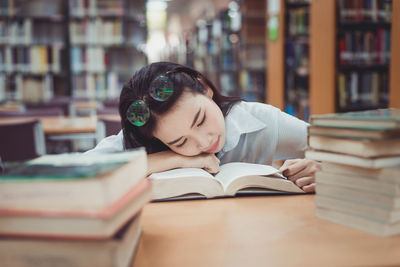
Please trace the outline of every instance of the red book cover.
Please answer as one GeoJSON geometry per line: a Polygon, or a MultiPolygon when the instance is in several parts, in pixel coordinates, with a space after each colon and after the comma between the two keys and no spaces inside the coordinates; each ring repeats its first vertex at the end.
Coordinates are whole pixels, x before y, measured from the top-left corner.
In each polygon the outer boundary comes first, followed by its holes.
{"type": "Polygon", "coordinates": [[[148,179],[143,179],[125,195],[113,204],[104,209],[90,212],[84,212],[45,210],[8,210],[4,209],[0,210],[0,236],[31,238],[72,239],[83,240],[105,240],[112,236],[131,219],[137,215],[142,209],[145,204],[151,199],[150,195],[151,181],[148,179]],[[96,219],[101,221],[102,226],[99,229],[99,224],[94,222],[96,219]]]}
{"type": "Polygon", "coordinates": [[[340,62],[341,64],[345,64],[346,62],[346,55],[345,57],[346,49],[346,43],[344,38],[342,38],[342,40],[341,38],[339,42],[340,58],[340,62]]]}
{"type": "Polygon", "coordinates": [[[105,208],[100,210],[86,211],[68,211],[46,210],[26,210],[4,209],[0,209],[0,216],[27,216],[50,217],[87,217],[103,219],[108,219],[121,210],[134,199],[151,186],[151,179],[143,179],[122,197],[111,205],[105,208]]]}

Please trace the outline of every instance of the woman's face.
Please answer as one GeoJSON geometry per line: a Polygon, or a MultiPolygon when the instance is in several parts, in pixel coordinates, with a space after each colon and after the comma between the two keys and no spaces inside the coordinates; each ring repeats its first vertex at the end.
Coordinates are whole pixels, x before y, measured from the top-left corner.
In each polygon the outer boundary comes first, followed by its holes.
{"type": "Polygon", "coordinates": [[[207,94],[195,94],[191,92],[185,91],[175,105],[165,114],[158,116],[156,128],[153,135],[165,144],[173,151],[179,154],[187,156],[194,156],[203,153],[216,153],[220,151],[224,145],[225,141],[225,126],[224,117],[221,110],[212,99],[212,92],[210,88],[207,94]]]}

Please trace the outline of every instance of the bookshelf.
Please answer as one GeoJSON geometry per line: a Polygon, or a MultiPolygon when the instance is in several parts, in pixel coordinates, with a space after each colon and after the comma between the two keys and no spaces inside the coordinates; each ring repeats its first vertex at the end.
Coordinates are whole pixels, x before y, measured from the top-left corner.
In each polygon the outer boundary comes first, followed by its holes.
{"type": "MultiPolygon", "coordinates": [[[[308,83],[309,87],[308,96],[304,102],[309,104],[310,114],[319,114],[388,107],[400,107],[399,76],[392,73],[398,73],[400,69],[400,42],[399,38],[400,34],[399,18],[400,9],[398,1],[372,0],[362,1],[314,0],[309,3],[310,34],[308,38],[309,48],[309,73],[308,83]],[[345,4],[345,15],[348,7],[355,12],[357,19],[340,21],[341,6],[345,4]],[[345,50],[346,38],[351,47],[350,54],[345,50]],[[358,11],[353,7],[353,3],[360,3],[358,11]],[[385,7],[390,10],[391,16],[386,15],[385,7]],[[379,55],[373,50],[379,45],[379,55]],[[372,8],[373,3],[377,3],[376,8],[372,8]],[[373,16],[376,16],[375,22],[373,16]],[[351,59],[346,62],[347,58],[351,59]]],[[[290,24],[287,15],[291,9],[304,9],[306,4],[289,1],[279,0],[280,9],[276,15],[279,21],[278,34],[276,40],[267,40],[268,49],[267,54],[268,61],[267,74],[267,88],[271,88],[267,93],[266,102],[287,111],[287,104],[291,99],[299,105],[301,97],[293,96],[288,99],[287,92],[287,60],[288,50],[286,44],[294,39],[287,38],[290,24]]],[[[302,40],[308,36],[301,36],[302,40]]],[[[272,16],[268,14],[267,19],[272,16]]]]}
{"type": "Polygon", "coordinates": [[[195,28],[189,42],[187,50],[193,52],[188,54],[187,60],[186,64],[205,74],[207,78],[211,80],[221,91],[225,95],[234,95],[238,93],[237,82],[237,59],[238,37],[237,33],[238,29],[235,28],[234,24],[232,25],[230,16],[228,14],[229,10],[226,9],[219,12],[214,18],[202,19],[198,20],[195,28]]]}
{"type": "Polygon", "coordinates": [[[31,0],[2,0],[0,8],[0,101],[14,100],[20,102],[32,102],[45,101],[55,96],[68,96],[101,100],[118,96],[123,83],[130,78],[134,71],[147,64],[147,58],[144,52],[144,47],[147,37],[145,10],[145,0],[31,0]]]}
{"type": "Polygon", "coordinates": [[[307,121],[309,117],[309,78],[310,74],[309,63],[309,38],[310,34],[309,19],[309,10],[310,4],[308,0],[285,0],[285,26],[284,33],[285,39],[284,43],[285,47],[284,55],[285,59],[285,79],[284,83],[285,87],[285,111],[290,114],[307,121]]]}
{"type": "Polygon", "coordinates": [[[196,25],[187,43],[187,53],[186,64],[201,72],[219,88],[221,88],[220,84],[219,73],[221,67],[220,54],[222,43],[222,32],[223,28],[222,24],[223,14],[222,11],[217,18],[209,18],[208,20],[202,19],[197,21],[196,25]]]}
{"type": "Polygon", "coordinates": [[[119,0],[105,0],[77,1],[69,0],[69,35],[72,96],[79,98],[102,99],[118,97],[122,84],[130,78],[134,71],[147,64],[146,57],[140,46],[146,42],[145,11],[145,1],[119,0]]]}
{"type": "Polygon", "coordinates": [[[187,60],[186,64],[204,73],[221,91],[224,95],[238,95],[250,101],[264,101],[265,95],[265,15],[265,3],[261,1],[251,0],[230,2],[228,9],[222,10],[213,18],[198,21],[196,27],[191,36],[187,50],[192,52],[187,54],[187,60]]]}
{"type": "Polygon", "coordinates": [[[309,87],[310,67],[309,50],[310,28],[309,23],[310,1],[306,0],[275,0],[274,3],[280,7],[276,11],[267,10],[267,25],[274,17],[278,23],[276,39],[267,38],[267,44],[268,50],[267,55],[268,61],[266,74],[267,78],[267,93],[266,102],[286,111],[286,112],[307,121],[310,113],[309,102],[309,87]]]}
{"type": "Polygon", "coordinates": [[[222,29],[218,42],[220,46],[218,50],[219,52],[219,57],[217,65],[219,67],[216,73],[218,74],[217,81],[222,92],[227,95],[240,95],[239,80],[238,74],[240,69],[239,55],[240,37],[240,30],[242,26],[241,18],[241,14],[239,10],[239,6],[235,1],[233,5],[233,8],[220,11],[219,14],[219,19],[222,29]],[[233,12],[237,15],[232,16],[229,12],[233,12]]]}
{"type": "Polygon", "coordinates": [[[239,91],[241,97],[249,101],[254,101],[265,102],[265,89],[266,83],[265,79],[266,59],[266,45],[265,41],[266,27],[265,2],[256,0],[240,1],[240,9],[242,16],[242,25],[239,34],[239,52],[239,91]]]}
{"type": "Polygon", "coordinates": [[[361,5],[355,1],[338,1],[338,14],[337,55],[337,85],[336,108],[338,112],[343,112],[357,110],[380,108],[384,108],[388,106],[389,96],[389,73],[390,51],[391,19],[391,1],[383,0],[378,1],[364,1],[361,5]]]}
{"type": "Polygon", "coordinates": [[[396,106],[395,102],[399,97],[399,87],[393,82],[395,78],[393,73],[398,73],[400,57],[395,57],[399,52],[398,37],[400,33],[397,20],[400,12],[398,1],[387,1],[383,0],[371,1],[331,1],[313,1],[311,7],[312,32],[316,35],[311,37],[311,75],[310,90],[311,112],[315,114],[352,111],[396,106]]]}
{"type": "Polygon", "coordinates": [[[60,0],[20,1],[2,0],[0,10],[0,100],[35,101],[50,98],[58,94],[64,95],[68,89],[65,82],[68,76],[62,67],[65,63],[66,53],[65,3],[60,0]]]}

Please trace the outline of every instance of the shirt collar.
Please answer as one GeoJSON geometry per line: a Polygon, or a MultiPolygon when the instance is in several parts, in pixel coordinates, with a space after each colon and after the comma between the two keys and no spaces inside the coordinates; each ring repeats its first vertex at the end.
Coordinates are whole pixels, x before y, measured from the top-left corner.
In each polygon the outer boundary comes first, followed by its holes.
{"type": "Polygon", "coordinates": [[[244,103],[240,103],[233,106],[228,114],[225,118],[226,136],[226,140],[224,146],[221,150],[222,154],[231,150],[236,147],[239,141],[241,135],[244,134],[253,132],[257,131],[266,127],[266,124],[257,118],[253,115],[246,109],[243,106],[244,103]]]}

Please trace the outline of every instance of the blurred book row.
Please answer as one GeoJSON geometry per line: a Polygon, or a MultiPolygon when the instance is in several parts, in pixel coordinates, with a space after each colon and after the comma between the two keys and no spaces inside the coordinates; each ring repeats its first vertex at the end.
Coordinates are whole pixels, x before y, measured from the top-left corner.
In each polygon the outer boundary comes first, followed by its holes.
{"type": "Polygon", "coordinates": [[[67,1],[37,0],[32,1],[22,0],[2,0],[0,8],[0,101],[43,101],[52,96],[77,96],[95,99],[102,99],[118,95],[122,86],[136,70],[147,64],[147,57],[144,52],[147,35],[145,5],[145,1],[137,0],[71,0],[67,1]],[[34,84],[33,90],[38,90],[29,94],[24,93],[26,84],[34,84]],[[100,91],[97,96],[93,91],[100,91]]]}
{"type": "Polygon", "coordinates": [[[36,74],[45,74],[47,73],[60,74],[62,62],[61,58],[62,56],[61,46],[51,46],[37,45],[39,46],[15,47],[0,47],[0,71],[7,74],[15,72],[17,73],[36,74]]]}
{"type": "Polygon", "coordinates": [[[339,0],[339,6],[340,10],[339,17],[340,15],[340,20],[344,21],[359,22],[371,21],[375,22],[380,21],[384,21],[386,22],[391,20],[391,0],[339,0]]]}
{"type": "Polygon", "coordinates": [[[339,56],[341,64],[369,64],[378,63],[385,64],[389,63],[390,57],[390,31],[386,30],[382,28],[379,28],[375,31],[369,31],[365,32],[359,31],[345,32],[339,39],[339,46],[340,52],[339,56]]]}
{"type": "Polygon", "coordinates": [[[232,1],[229,5],[227,9],[221,11],[214,16],[199,21],[188,39],[186,47],[187,54],[185,64],[189,65],[202,72],[226,95],[238,95],[247,100],[265,102],[265,69],[266,65],[265,14],[265,3],[261,1],[249,0],[243,1],[232,1]]]}
{"type": "Polygon", "coordinates": [[[389,101],[388,96],[389,79],[387,72],[377,71],[372,72],[370,71],[366,71],[364,72],[343,72],[338,74],[338,106],[339,110],[351,106],[365,106],[376,107],[378,106],[385,107],[389,101]]]}

